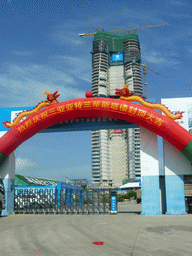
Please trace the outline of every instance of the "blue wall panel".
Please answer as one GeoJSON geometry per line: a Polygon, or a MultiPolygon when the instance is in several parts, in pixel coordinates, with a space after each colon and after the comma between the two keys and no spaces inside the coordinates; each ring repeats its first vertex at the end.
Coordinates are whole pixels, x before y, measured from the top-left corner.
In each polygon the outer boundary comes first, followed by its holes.
{"type": "Polygon", "coordinates": [[[160,215],[162,214],[160,208],[160,199],[159,180],[159,176],[142,176],[141,181],[141,188],[142,194],[141,192],[142,206],[142,210],[141,215],[160,215]]]}
{"type": "Polygon", "coordinates": [[[7,207],[3,210],[2,211],[2,215],[8,215],[13,213],[14,211],[14,179],[6,178],[4,178],[3,181],[5,189],[5,198],[6,202],[5,207],[7,207]]]}
{"type": "Polygon", "coordinates": [[[166,186],[166,206],[167,210],[166,214],[169,215],[176,215],[187,214],[185,210],[185,203],[184,184],[184,179],[183,175],[167,175],[165,176],[166,186]]]}

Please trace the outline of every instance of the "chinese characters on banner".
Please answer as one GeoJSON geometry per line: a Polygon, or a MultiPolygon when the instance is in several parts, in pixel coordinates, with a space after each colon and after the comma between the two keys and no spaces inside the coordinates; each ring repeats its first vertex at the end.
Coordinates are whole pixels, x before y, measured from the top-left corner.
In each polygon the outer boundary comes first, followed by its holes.
{"type": "MultiPolygon", "coordinates": [[[[150,122],[154,125],[157,126],[161,126],[163,122],[163,120],[154,116],[152,115],[154,114],[148,114],[147,111],[143,110],[138,107],[128,106],[126,104],[122,104],[108,100],[109,101],[100,100],[94,99],[96,100],[91,100],[81,101],[73,103],[69,103],[58,106],[53,106],[50,108],[46,108],[43,112],[39,114],[37,113],[34,117],[29,119],[21,124],[18,128],[18,131],[21,133],[26,130],[31,126],[42,121],[43,120],[51,117],[58,114],[77,110],[94,109],[94,108],[103,109],[111,109],[115,111],[126,113],[129,115],[138,117],[142,119],[144,119],[150,122]]],[[[94,120],[91,121],[94,122],[94,120]]]]}

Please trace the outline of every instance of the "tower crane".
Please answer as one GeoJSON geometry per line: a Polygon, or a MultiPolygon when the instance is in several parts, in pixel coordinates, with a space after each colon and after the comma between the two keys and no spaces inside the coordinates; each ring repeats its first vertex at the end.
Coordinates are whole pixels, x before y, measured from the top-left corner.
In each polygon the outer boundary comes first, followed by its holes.
{"type": "MultiPolygon", "coordinates": [[[[129,33],[131,31],[135,31],[139,29],[142,29],[154,27],[166,26],[166,24],[162,24],[160,25],[145,26],[134,28],[128,29],[116,30],[112,30],[107,32],[112,33],[125,32],[129,33]]],[[[146,64],[141,64],[141,65],[143,68],[145,82],[144,86],[145,84],[145,96],[147,99],[147,77],[146,79],[147,72],[147,68],[152,71],[156,73],[165,77],[167,77],[163,75],[154,70],[153,70],[145,65],[146,64]]],[[[87,34],[79,34],[80,37],[84,38],[86,36],[90,36],[94,35],[98,32],[99,32],[101,28],[102,27],[98,26],[96,31],[95,33],[87,34]]],[[[101,30],[104,31],[104,29],[101,30]]]]}
{"type": "Polygon", "coordinates": [[[145,96],[147,99],[147,78],[146,77],[147,73],[147,69],[148,69],[158,74],[167,78],[167,77],[152,69],[148,67],[144,64],[140,64],[143,68],[144,77],[145,83],[144,82],[145,88],[145,96]]]}
{"type": "MultiPolygon", "coordinates": [[[[148,28],[153,27],[166,26],[166,24],[161,24],[163,25],[155,25],[149,26],[145,26],[134,28],[129,29],[115,30],[107,31],[110,33],[126,32],[134,31],[135,30],[148,28]]],[[[86,36],[91,36],[96,34],[96,31],[95,33],[87,34],[79,34],[80,37],[84,38],[86,36]]],[[[97,28],[97,32],[99,32],[101,27],[99,25],[97,28]]],[[[104,32],[104,29],[103,30],[104,32]]]]}

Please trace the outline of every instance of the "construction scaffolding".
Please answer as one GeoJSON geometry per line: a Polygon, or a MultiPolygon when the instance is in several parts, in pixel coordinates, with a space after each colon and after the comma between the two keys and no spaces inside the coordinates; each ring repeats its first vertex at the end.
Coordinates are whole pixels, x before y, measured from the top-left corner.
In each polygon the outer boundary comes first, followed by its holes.
{"type": "Polygon", "coordinates": [[[139,43],[138,35],[133,33],[125,34],[117,34],[119,35],[108,33],[110,32],[103,31],[99,31],[101,32],[97,32],[94,36],[94,41],[99,39],[103,39],[107,40],[108,44],[108,47],[109,51],[118,52],[118,51],[122,51],[124,48],[123,42],[130,40],[133,40],[139,43]]]}

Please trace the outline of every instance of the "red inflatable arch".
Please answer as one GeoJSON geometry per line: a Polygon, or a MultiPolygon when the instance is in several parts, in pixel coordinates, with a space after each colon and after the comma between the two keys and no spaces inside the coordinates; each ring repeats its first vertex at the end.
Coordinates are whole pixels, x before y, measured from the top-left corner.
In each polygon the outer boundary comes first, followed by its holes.
{"type": "Polygon", "coordinates": [[[12,127],[5,135],[0,138],[0,159],[2,159],[9,155],[22,143],[37,133],[57,123],[81,117],[104,117],[124,120],[143,127],[158,135],[162,136],[166,140],[185,155],[190,162],[192,162],[192,134],[191,134],[171,119],[161,114],[154,110],[147,107],[124,100],[100,97],[95,98],[90,98],[76,99],[60,103],[54,104],[31,115],[28,118],[12,127]]]}

